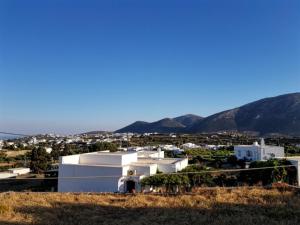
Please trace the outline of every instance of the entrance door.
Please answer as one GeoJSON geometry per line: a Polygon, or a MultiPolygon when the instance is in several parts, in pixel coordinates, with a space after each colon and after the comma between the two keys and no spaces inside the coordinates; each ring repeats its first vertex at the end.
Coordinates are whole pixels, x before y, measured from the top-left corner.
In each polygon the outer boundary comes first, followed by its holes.
{"type": "Polygon", "coordinates": [[[128,193],[134,193],[136,189],[136,183],[134,181],[130,180],[126,182],[126,189],[128,193]]]}

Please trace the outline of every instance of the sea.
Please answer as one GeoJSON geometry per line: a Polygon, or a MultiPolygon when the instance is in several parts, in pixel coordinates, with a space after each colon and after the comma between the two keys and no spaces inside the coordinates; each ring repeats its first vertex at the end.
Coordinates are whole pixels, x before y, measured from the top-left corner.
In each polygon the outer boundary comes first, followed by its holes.
{"type": "Polygon", "coordinates": [[[0,140],[11,140],[21,138],[21,136],[15,135],[10,135],[4,134],[6,135],[0,134],[0,140]]]}

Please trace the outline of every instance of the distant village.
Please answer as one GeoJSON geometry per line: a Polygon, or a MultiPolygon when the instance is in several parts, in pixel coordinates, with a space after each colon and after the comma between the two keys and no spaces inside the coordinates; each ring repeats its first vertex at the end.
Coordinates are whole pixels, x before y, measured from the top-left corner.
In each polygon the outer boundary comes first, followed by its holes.
{"type": "Polygon", "coordinates": [[[195,188],[219,186],[271,185],[275,183],[300,186],[299,166],[300,160],[300,140],[296,137],[268,137],[264,139],[253,135],[230,132],[222,132],[211,134],[201,134],[195,135],[147,133],[143,134],[99,132],[93,132],[78,135],[64,136],[51,134],[21,137],[16,139],[0,140],[0,191],[17,190],[73,192],[103,192],[124,193],[147,192],[166,192],[191,191],[195,188]]]}

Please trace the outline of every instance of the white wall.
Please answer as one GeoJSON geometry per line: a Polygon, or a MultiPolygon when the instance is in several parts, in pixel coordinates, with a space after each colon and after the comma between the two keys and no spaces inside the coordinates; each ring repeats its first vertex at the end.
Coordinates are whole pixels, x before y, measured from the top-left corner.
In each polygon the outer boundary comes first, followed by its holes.
{"type": "Polygon", "coordinates": [[[254,146],[236,146],[234,147],[235,155],[237,158],[242,160],[246,158],[247,160],[256,161],[267,160],[278,157],[284,157],[284,149],[283,147],[273,146],[262,146],[262,147],[252,145],[254,146]],[[248,152],[252,153],[251,154],[251,156],[248,155],[248,152]],[[239,153],[240,151],[240,155],[239,153]]]}
{"type": "Polygon", "coordinates": [[[123,155],[122,160],[122,165],[129,165],[130,163],[137,162],[138,158],[138,153],[129,153],[131,154],[127,154],[123,155]]]}
{"type": "Polygon", "coordinates": [[[95,166],[81,165],[77,165],[65,164],[67,165],[62,164],[64,165],[59,165],[59,177],[77,177],[96,176],[123,176],[123,169],[120,165],[120,167],[113,167],[95,166]]]}
{"type": "Polygon", "coordinates": [[[69,155],[71,156],[66,156],[60,157],[60,164],[79,164],[80,156],[81,155],[69,155]]]}
{"type": "Polygon", "coordinates": [[[96,178],[72,179],[65,179],[60,177],[58,180],[58,192],[118,192],[119,190],[119,186],[122,185],[118,183],[120,178],[112,178],[108,177],[104,178],[100,178],[94,179],[96,178]]]}
{"type": "Polygon", "coordinates": [[[180,171],[187,167],[188,165],[188,159],[187,158],[180,161],[175,164],[176,166],[176,172],[180,171]]]}
{"type": "Polygon", "coordinates": [[[113,155],[109,154],[107,155],[94,153],[92,154],[84,154],[80,156],[80,164],[91,165],[122,165],[122,156],[120,155],[113,155]]]}
{"type": "Polygon", "coordinates": [[[123,167],[104,167],[96,166],[74,165],[61,165],[60,163],[59,168],[58,191],[61,192],[116,192],[119,188],[118,184],[120,179],[123,175],[123,167]],[[114,177],[108,177],[112,175],[114,177]],[[87,178],[91,176],[93,178],[87,178]]]}
{"type": "Polygon", "coordinates": [[[235,156],[238,157],[236,158],[241,160],[245,159],[253,161],[260,160],[261,156],[260,155],[260,151],[259,146],[235,146],[234,148],[235,156]],[[248,152],[250,152],[250,156],[249,157],[248,152]]]}
{"type": "Polygon", "coordinates": [[[263,147],[262,148],[262,160],[267,160],[271,159],[275,157],[283,157],[285,156],[284,149],[283,147],[271,146],[265,146],[263,147]]]}
{"type": "Polygon", "coordinates": [[[94,153],[90,154],[82,154],[80,157],[80,164],[93,165],[126,165],[137,161],[137,153],[125,154],[110,154],[102,153],[104,154],[98,153],[100,154],[94,153]]]}
{"type": "Polygon", "coordinates": [[[176,165],[174,164],[158,164],[158,170],[164,173],[172,173],[176,172],[176,165]]]}
{"type": "Polygon", "coordinates": [[[130,166],[130,170],[136,170],[138,176],[139,175],[144,175],[149,176],[155,174],[156,174],[157,170],[157,165],[155,164],[151,164],[153,165],[144,165],[146,166],[134,165],[130,166]]]}

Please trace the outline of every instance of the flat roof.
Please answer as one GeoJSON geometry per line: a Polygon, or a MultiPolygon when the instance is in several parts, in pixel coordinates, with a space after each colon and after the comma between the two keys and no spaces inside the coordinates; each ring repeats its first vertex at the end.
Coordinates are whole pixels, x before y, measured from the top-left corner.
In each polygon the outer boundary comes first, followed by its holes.
{"type": "Polygon", "coordinates": [[[185,160],[185,158],[164,158],[160,159],[152,158],[139,158],[137,162],[133,162],[136,164],[141,164],[139,165],[144,164],[174,164],[181,161],[185,160]]]}
{"type": "Polygon", "coordinates": [[[125,167],[130,165],[121,165],[105,164],[63,164],[63,165],[78,166],[82,166],[97,167],[107,167],[116,168],[120,168],[125,167]]]}
{"type": "Polygon", "coordinates": [[[137,152],[103,152],[99,151],[99,152],[86,153],[86,155],[117,155],[119,156],[133,154],[137,154],[137,152]]]}

